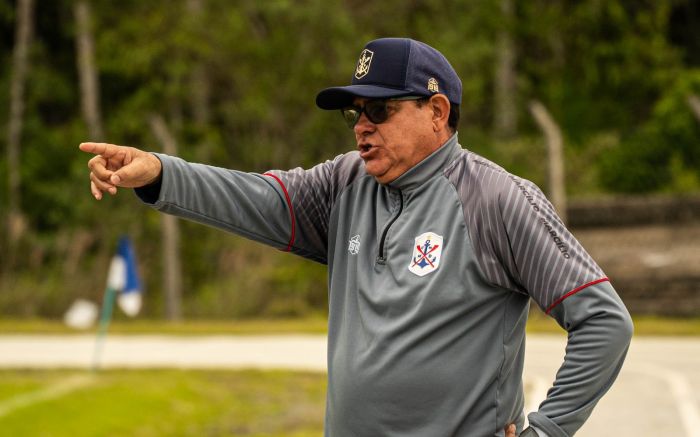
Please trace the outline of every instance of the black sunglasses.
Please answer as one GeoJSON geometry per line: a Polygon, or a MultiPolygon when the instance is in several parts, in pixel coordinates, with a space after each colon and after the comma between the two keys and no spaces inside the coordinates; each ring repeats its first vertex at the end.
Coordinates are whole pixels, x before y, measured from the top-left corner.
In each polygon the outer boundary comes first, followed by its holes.
{"type": "Polygon", "coordinates": [[[376,99],[370,100],[363,106],[349,106],[341,109],[341,113],[349,128],[354,128],[363,113],[364,112],[369,120],[375,124],[380,124],[385,122],[389,118],[389,114],[387,104],[390,101],[420,100],[426,98],[425,96],[404,96],[406,97],[401,97],[386,99],[376,99]]]}

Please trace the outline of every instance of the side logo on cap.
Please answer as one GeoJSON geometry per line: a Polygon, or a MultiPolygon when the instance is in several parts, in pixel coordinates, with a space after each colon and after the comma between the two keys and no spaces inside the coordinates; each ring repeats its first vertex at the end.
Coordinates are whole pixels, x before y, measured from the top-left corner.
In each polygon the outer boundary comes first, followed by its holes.
{"type": "Polygon", "coordinates": [[[364,49],[359,58],[355,74],[355,78],[360,79],[369,73],[370,66],[374,53],[368,49],[364,49]]]}
{"type": "Polygon", "coordinates": [[[427,86],[429,91],[434,93],[438,93],[439,91],[438,83],[436,79],[434,78],[430,78],[428,81],[428,86],[427,86]]]}

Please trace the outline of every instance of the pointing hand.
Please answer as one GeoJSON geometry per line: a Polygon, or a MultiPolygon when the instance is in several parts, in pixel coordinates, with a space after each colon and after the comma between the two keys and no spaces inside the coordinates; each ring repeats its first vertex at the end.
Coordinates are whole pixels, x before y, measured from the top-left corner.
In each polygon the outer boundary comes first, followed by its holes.
{"type": "Polygon", "coordinates": [[[112,195],[117,194],[117,187],[124,187],[131,188],[144,186],[155,182],[160,178],[162,169],[160,160],[150,153],[131,147],[120,146],[106,143],[93,143],[89,142],[79,144],[80,150],[96,155],[87,163],[90,170],[91,192],[98,201],[102,198],[102,193],[106,191],[112,195]]]}

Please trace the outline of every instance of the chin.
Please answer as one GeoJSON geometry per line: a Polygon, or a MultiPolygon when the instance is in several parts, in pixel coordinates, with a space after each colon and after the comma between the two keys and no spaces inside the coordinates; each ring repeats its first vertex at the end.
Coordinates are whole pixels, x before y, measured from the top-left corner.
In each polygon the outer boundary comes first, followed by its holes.
{"type": "Polygon", "coordinates": [[[396,178],[390,178],[385,175],[381,175],[377,176],[378,175],[371,175],[374,176],[375,180],[381,184],[387,184],[394,180],[396,178]]]}
{"type": "Polygon", "coordinates": [[[370,164],[366,164],[365,166],[365,170],[367,174],[374,177],[378,180],[382,178],[383,173],[375,168],[370,164]]]}
{"type": "Polygon", "coordinates": [[[377,162],[377,160],[369,160],[365,162],[365,170],[368,175],[372,176],[379,182],[385,184],[390,182],[397,177],[392,177],[391,173],[396,173],[391,171],[392,168],[382,164],[381,162],[377,162]]]}

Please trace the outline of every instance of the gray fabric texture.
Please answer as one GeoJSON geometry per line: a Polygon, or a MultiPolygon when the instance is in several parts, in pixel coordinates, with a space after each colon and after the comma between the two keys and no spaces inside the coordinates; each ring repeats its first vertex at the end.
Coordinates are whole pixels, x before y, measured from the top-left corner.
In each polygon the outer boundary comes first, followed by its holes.
{"type": "Polygon", "coordinates": [[[560,221],[549,202],[535,185],[515,176],[483,158],[461,148],[455,135],[442,147],[389,185],[382,185],[364,172],[364,164],[355,151],[305,170],[272,171],[260,176],[189,163],[160,154],[163,165],[162,187],[157,199],[137,189],[142,199],[161,211],[215,226],[328,265],[329,298],[328,385],[325,432],[327,436],[503,436],[506,424],[515,423],[519,432],[524,424],[522,375],[525,345],[525,325],[531,298],[570,333],[566,357],[546,401],[528,419],[551,437],[571,435],[580,427],[619,373],[631,334],[630,317],[605,275],[560,221]]]}

